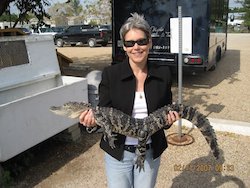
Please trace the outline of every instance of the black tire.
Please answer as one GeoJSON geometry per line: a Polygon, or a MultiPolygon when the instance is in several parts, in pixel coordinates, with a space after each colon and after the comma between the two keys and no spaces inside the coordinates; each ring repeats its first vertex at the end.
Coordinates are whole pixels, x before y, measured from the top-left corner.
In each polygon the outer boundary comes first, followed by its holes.
{"type": "Polygon", "coordinates": [[[3,179],[4,177],[3,178],[4,170],[3,168],[0,163],[0,187],[3,187],[3,179]]]}
{"type": "Polygon", "coordinates": [[[216,62],[219,62],[221,59],[221,48],[218,48],[216,52],[216,62]]]}
{"type": "Polygon", "coordinates": [[[77,45],[75,44],[71,44],[72,47],[75,47],[77,45]]]}
{"type": "Polygon", "coordinates": [[[101,43],[102,46],[105,47],[108,45],[108,42],[105,42],[101,43]]]}
{"type": "Polygon", "coordinates": [[[210,71],[214,71],[216,68],[217,64],[221,59],[221,48],[217,48],[216,53],[215,62],[213,66],[210,66],[212,67],[208,70],[210,71]]]}
{"type": "Polygon", "coordinates": [[[62,39],[60,38],[59,37],[56,41],[56,45],[59,47],[63,47],[64,43],[62,39]]]}
{"type": "Polygon", "coordinates": [[[88,46],[91,47],[95,47],[96,45],[96,39],[92,38],[88,40],[88,46]]]}
{"type": "Polygon", "coordinates": [[[208,70],[210,71],[214,71],[216,69],[217,63],[216,61],[215,64],[211,66],[212,67],[208,70]]]}

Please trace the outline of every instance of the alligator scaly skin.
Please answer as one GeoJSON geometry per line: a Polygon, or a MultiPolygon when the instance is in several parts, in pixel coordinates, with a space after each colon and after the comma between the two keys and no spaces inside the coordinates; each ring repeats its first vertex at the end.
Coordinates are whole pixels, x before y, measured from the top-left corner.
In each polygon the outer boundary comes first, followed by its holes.
{"type": "Polygon", "coordinates": [[[57,107],[53,106],[49,109],[56,114],[64,116],[71,118],[79,118],[80,114],[84,111],[89,109],[93,110],[94,117],[97,125],[101,126],[104,130],[103,132],[105,141],[108,141],[111,148],[115,148],[115,142],[116,138],[114,133],[118,133],[127,136],[133,137],[138,139],[138,144],[136,148],[136,152],[137,158],[135,162],[137,169],[139,166],[139,171],[144,168],[144,164],[146,149],[146,144],[148,140],[153,134],[161,129],[170,127],[166,121],[166,115],[170,111],[177,111],[180,115],[181,118],[186,119],[193,123],[200,131],[205,138],[211,149],[214,156],[218,159],[219,155],[219,150],[216,136],[214,130],[209,121],[205,116],[192,107],[179,104],[173,104],[165,106],[151,113],[146,117],[142,119],[137,119],[130,116],[114,108],[108,107],[98,107],[100,106],[93,107],[89,104],[85,103],[69,102],[57,107]]]}

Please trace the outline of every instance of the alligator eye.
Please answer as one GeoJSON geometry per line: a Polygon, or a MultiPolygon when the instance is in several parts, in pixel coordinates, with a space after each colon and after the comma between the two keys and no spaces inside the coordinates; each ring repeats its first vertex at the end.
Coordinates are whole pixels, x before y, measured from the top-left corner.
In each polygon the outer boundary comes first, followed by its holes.
{"type": "Polygon", "coordinates": [[[143,138],[141,139],[146,138],[147,134],[146,131],[141,130],[140,133],[140,138],[143,138]]]}

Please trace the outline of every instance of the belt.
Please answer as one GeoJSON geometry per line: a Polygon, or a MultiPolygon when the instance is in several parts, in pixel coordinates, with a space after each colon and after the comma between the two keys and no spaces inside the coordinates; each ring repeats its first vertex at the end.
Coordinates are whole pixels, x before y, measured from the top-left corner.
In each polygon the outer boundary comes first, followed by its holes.
{"type": "MultiPolygon", "coordinates": [[[[137,146],[135,145],[125,145],[124,148],[124,150],[134,153],[135,153],[135,151],[137,146]]],[[[150,149],[151,147],[152,149],[152,145],[150,144],[146,144],[146,150],[150,149]]]]}

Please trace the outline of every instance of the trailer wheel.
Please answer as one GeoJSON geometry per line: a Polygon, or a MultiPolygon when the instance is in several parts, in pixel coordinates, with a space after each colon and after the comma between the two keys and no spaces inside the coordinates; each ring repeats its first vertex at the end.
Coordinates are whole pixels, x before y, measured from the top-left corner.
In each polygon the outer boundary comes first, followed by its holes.
{"type": "Polygon", "coordinates": [[[214,71],[216,68],[217,64],[221,59],[221,49],[219,46],[216,51],[216,54],[214,66],[213,64],[209,70],[210,71],[214,71]]]}
{"type": "Polygon", "coordinates": [[[4,171],[0,163],[0,187],[4,186],[2,185],[3,179],[3,175],[4,171]]]}
{"type": "Polygon", "coordinates": [[[220,61],[221,59],[221,48],[217,48],[216,55],[216,63],[220,61]]]}
{"type": "Polygon", "coordinates": [[[96,39],[92,38],[88,40],[88,46],[91,47],[95,47],[96,45],[96,39]]]}
{"type": "Polygon", "coordinates": [[[217,63],[216,61],[215,64],[211,66],[212,67],[208,70],[210,71],[214,71],[216,69],[217,63]]]}

